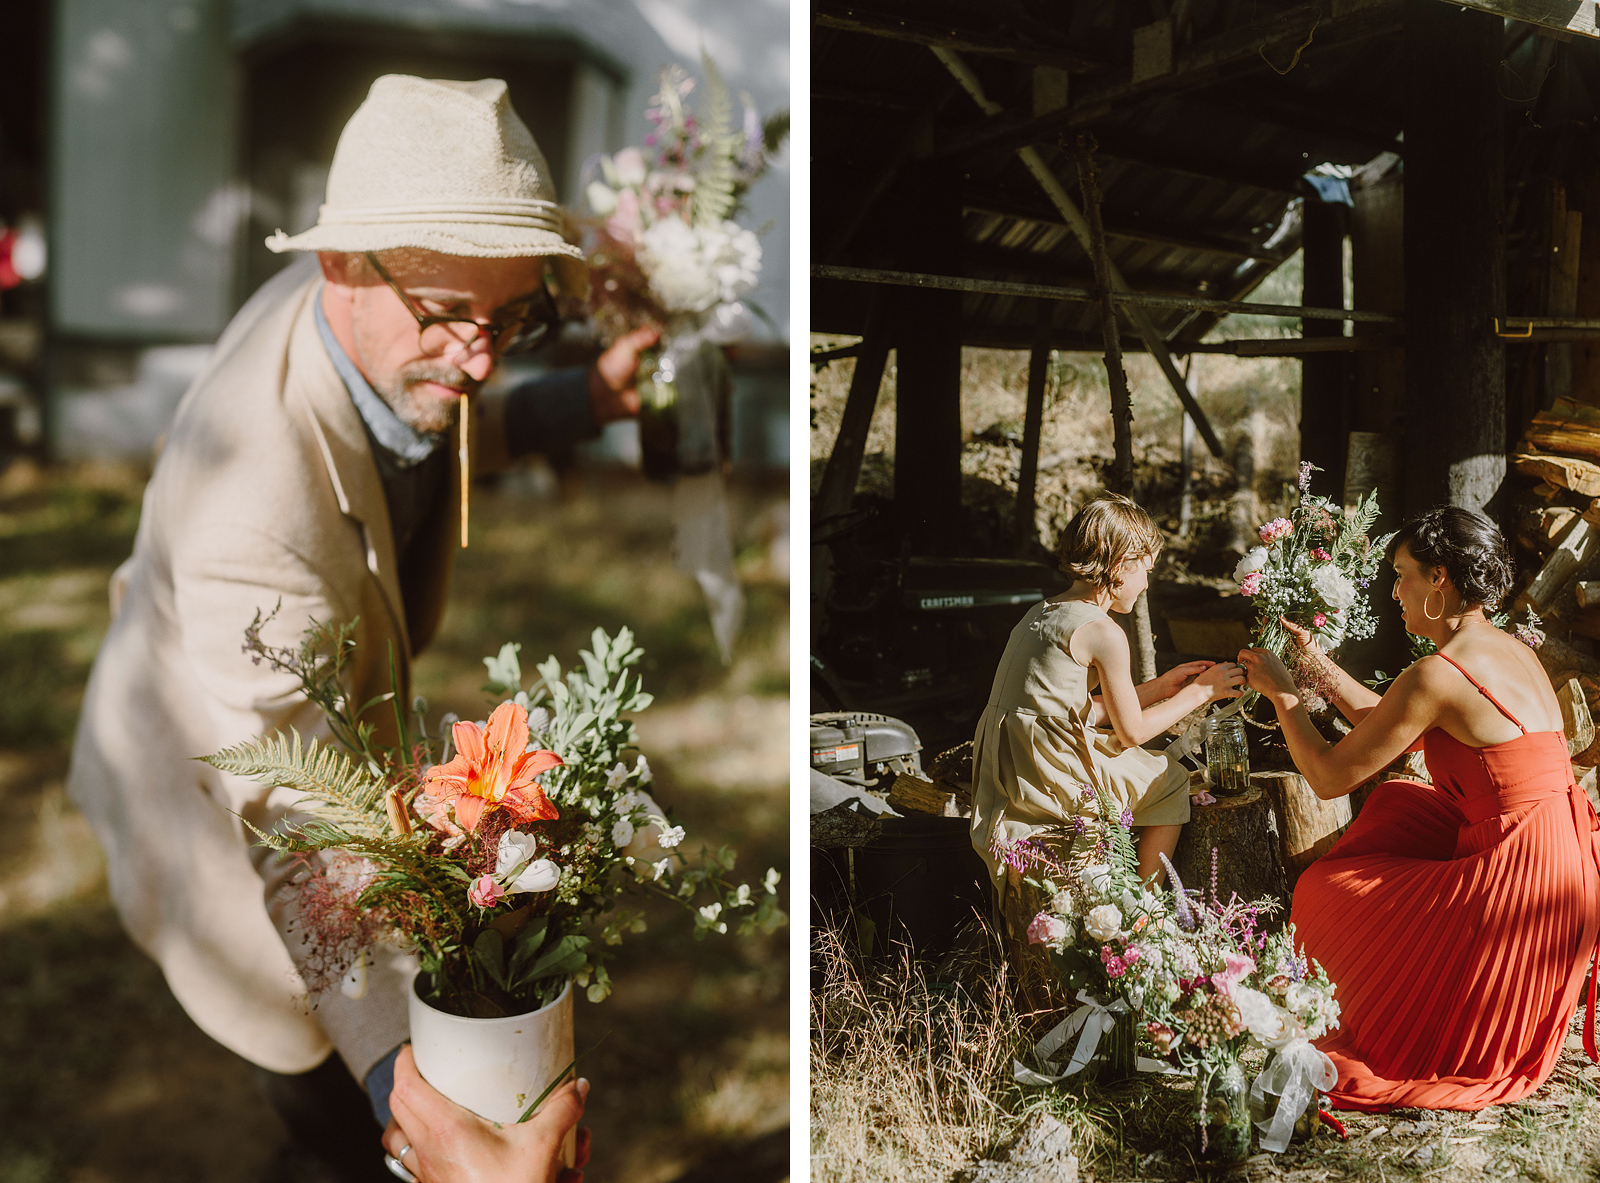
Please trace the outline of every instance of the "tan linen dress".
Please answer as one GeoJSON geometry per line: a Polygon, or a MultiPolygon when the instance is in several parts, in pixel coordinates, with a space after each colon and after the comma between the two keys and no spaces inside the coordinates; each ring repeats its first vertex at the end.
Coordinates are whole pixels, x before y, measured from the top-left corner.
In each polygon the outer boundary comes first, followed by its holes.
{"type": "Polygon", "coordinates": [[[1103,791],[1117,810],[1131,809],[1135,826],[1186,823],[1190,816],[1187,770],[1176,759],[1140,748],[1125,748],[1112,730],[1093,727],[1090,691],[1098,681],[1095,669],[1079,664],[1067,650],[1075,629],[1107,615],[1101,608],[1079,601],[1045,601],[1033,607],[1013,629],[975,734],[972,842],[999,885],[1006,867],[991,851],[997,831],[1008,844],[1027,837],[1041,827],[1059,825],[1074,816],[1095,816],[1094,798],[1080,792],[1083,785],[1103,791]]]}

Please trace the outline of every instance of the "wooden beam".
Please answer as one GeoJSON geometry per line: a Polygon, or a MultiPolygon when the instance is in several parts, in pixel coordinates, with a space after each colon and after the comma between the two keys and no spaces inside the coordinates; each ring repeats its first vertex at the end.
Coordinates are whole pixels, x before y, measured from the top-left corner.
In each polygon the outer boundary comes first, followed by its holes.
{"type": "Polygon", "coordinates": [[[910,19],[872,11],[853,4],[826,3],[812,5],[813,21],[817,26],[923,46],[944,48],[963,53],[997,57],[1001,59],[1074,71],[1090,70],[1105,65],[1102,60],[1083,51],[1017,40],[986,31],[955,26],[949,23],[910,19]]]}
{"type": "MultiPolygon", "coordinates": [[[[1022,283],[888,270],[812,264],[809,271],[812,278],[888,284],[932,289],[1086,302],[1096,299],[1094,293],[1087,288],[1022,283]]],[[[1199,296],[1171,296],[1115,290],[1111,299],[1119,305],[1200,310],[1287,318],[1345,320],[1360,323],[1400,325],[1403,318],[1394,314],[1354,310],[1218,300],[1199,296]]]]}
{"type": "MultiPolygon", "coordinates": [[[[1105,218],[1105,232],[1109,238],[1149,243],[1190,251],[1233,258],[1267,260],[1280,263],[1287,257],[1278,252],[1267,250],[1244,239],[1214,233],[1198,227],[1173,226],[1143,219],[1132,219],[1126,216],[1113,216],[1105,218]]],[[[1059,229],[1070,229],[1052,209],[1049,213],[1027,203],[984,195],[970,195],[963,204],[968,211],[1026,220],[1059,229]]]]}
{"type": "Polygon", "coordinates": [[[1185,154],[1181,148],[1129,134],[1120,130],[1107,130],[1103,137],[1104,143],[1098,154],[1102,160],[1129,163],[1197,180],[1229,186],[1254,188],[1292,198],[1302,195],[1304,188],[1297,171],[1263,168],[1253,162],[1225,159],[1212,154],[1185,154]]]}
{"type": "Polygon", "coordinates": [[[821,521],[850,509],[858,479],[890,345],[886,309],[889,293],[880,288],[870,299],[865,336],[855,348],[859,351],[837,437],[826,462],[813,509],[815,519],[821,521]]]}
{"type": "Polygon", "coordinates": [[[1025,558],[1037,540],[1035,517],[1037,472],[1041,440],[1044,396],[1052,350],[1048,344],[1050,319],[1054,310],[1053,302],[1038,301],[1034,330],[1037,344],[1031,349],[1022,448],[1018,477],[1014,524],[1015,554],[1025,558]]]}
{"type": "Polygon", "coordinates": [[[1313,52],[1400,30],[1403,0],[1376,0],[1368,4],[1348,7],[1337,16],[1309,18],[1322,9],[1304,8],[1304,19],[1289,20],[1285,14],[1273,14],[1178,50],[1171,73],[1134,83],[1130,68],[1106,69],[1086,76],[1077,96],[1067,109],[1036,118],[1015,116],[982,121],[942,136],[935,149],[939,155],[963,155],[1007,149],[1033,143],[1052,143],[1064,133],[1082,129],[1149,96],[1209,86],[1239,74],[1267,68],[1269,60],[1281,66],[1309,41],[1313,52]]]}
{"type": "Polygon", "coordinates": [[[1597,6],[1595,0],[1446,0],[1457,7],[1467,7],[1491,13],[1506,19],[1520,21],[1533,25],[1594,38],[1600,37],[1597,27],[1597,6]]]}
{"type": "Polygon", "coordinates": [[[1208,108],[1215,107],[1219,112],[1275,124],[1292,132],[1309,133],[1320,138],[1335,139],[1366,146],[1374,156],[1382,151],[1404,157],[1404,143],[1396,138],[1399,129],[1375,118],[1363,119],[1351,117],[1338,105],[1315,103],[1284,93],[1280,89],[1238,84],[1211,89],[1200,100],[1208,108]]]}

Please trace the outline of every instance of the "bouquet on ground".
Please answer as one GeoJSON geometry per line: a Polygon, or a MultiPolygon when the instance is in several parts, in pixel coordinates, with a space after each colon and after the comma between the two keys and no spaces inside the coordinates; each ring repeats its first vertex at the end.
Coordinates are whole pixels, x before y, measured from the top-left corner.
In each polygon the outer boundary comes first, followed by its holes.
{"type": "Polygon", "coordinates": [[[1279,618],[1285,618],[1308,629],[1330,651],[1345,641],[1371,637],[1377,625],[1367,589],[1379,572],[1390,535],[1370,539],[1369,533],[1380,512],[1375,492],[1363,496],[1349,512],[1329,499],[1307,493],[1313,466],[1305,461],[1300,466],[1299,499],[1287,518],[1277,518],[1260,527],[1261,545],[1250,550],[1235,567],[1234,577],[1240,581],[1240,593],[1254,598],[1256,615],[1252,644],[1275,652],[1301,680],[1314,688],[1320,679],[1316,669],[1308,669],[1279,618]]]}
{"type": "Polygon", "coordinates": [[[641,147],[629,147],[598,161],[600,176],[586,184],[585,199],[599,221],[590,228],[591,313],[605,338],[646,325],[660,330],[669,341],[664,357],[705,340],[730,344],[750,332],[752,307],[745,298],[756,289],[762,254],[758,235],[736,221],[744,196],[765,171],[789,131],[786,110],[762,121],[746,95],[742,123],[734,124],[731,96],[715,65],[706,57],[703,62],[709,96],[703,123],[687,101],[696,84],[680,66],[666,68],[646,114],[654,128],[641,147]]]}
{"type": "Polygon", "coordinates": [[[1176,1071],[1194,1074],[1202,1154],[1239,1159],[1249,1152],[1251,1112],[1265,1115],[1268,1093],[1281,1098],[1271,1116],[1259,1119],[1264,1149],[1281,1150],[1318,1091],[1331,1088],[1336,1081],[1330,1062],[1309,1043],[1338,1025],[1333,982],[1295,949],[1293,928],[1273,934],[1263,931],[1262,920],[1278,907],[1274,901],[1222,900],[1217,890],[1215,850],[1209,894],[1189,891],[1167,862],[1170,888],[1155,892],[1139,882],[1129,812],[1115,817],[1092,790],[1079,791],[1098,807],[1099,820],[1075,819],[1068,828],[1085,853],[1064,859],[1036,840],[1024,840],[1002,852],[1048,902],[1028,927],[1029,941],[1047,947],[1063,982],[1082,1005],[1035,1048],[1045,1074],[1016,1063],[1015,1076],[1024,1083],[1049,1084],[1073,1075],[1098,1055],[1124,1057],[1121,1071],[1176,1071]],[[1238,1059],[1251,1042],[1273,1053],[1267,1068],[1247,1091],[1238,1059]],[[1102,1052],[1103,1035],[1129,1030],[1152,1056],[1139,1059],[1115,1040],[1102,1052]],[[1049,1059],[1076,1034],[1078,1045],[1064,1071],[1049,1059]]]}
{"type": "Polygon", "coordinates": [[[341,984],[358,994],[368,950],[380,941],[414,949],[420,963],[416,994],[436,1010],[476,1019],[518,1015],[549,1005],[574,979],[594,1003],[610,994],[607,950],[646,926],[642,911],[620,906],[629,896],[654,895],[676,901],[692,918],[695,934],[776,930],[787,919],[778,906],[776,869],[754,885],[729,881],[736,855],[728,847],[684,859],[685,834],[647,792],[652,776],[628,715],[651,704],[635,668],[643,654],[625,627],[613,638],[597,628],[578,668],[564,672],[554,656],[540,664],[532,688],[524,689],[516,644],[487,659],[488,691],[500,699],[484,723],[446,718],[436,739],[425,730],[426,702],[414,700],[415,730],[394,693],[356,710],[346,695],[342,675],[355,649],[350,626],[312,625],[296,650],[264,644],[259,616],[247,633],[246,650],[255,660],[297,676],[307,697],[323,710],[336,743],[271,734],[205,758],[222,770],[302,793],[303,823],[255,835],[264,845],[306,861],[299,894],[306,986],[315,995],[341,984]],[[362,714],[391,702],[400,744],[386,747],[362,714]]]}

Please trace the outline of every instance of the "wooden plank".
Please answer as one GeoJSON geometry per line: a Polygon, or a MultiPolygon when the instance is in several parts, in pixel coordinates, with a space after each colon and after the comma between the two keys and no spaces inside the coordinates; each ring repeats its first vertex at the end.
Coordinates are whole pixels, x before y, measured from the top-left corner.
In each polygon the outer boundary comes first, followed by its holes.
{"type": "Polygon", "coordinates": [[[1528,588],[1519,599],[1518,603],[1529,605],[1541,612],[1547,610],[1565,584],[1584,566],[1600,552],[1600,529],[1579,517],[1570,527],[1528,588]]]}
{"type": "Polygon", "coordinates": [[[1347,796],[1326,801],[1317,797],[1303,777],[1293,772],[1262,772],[1251,775],[1252,786],[1264,790],[1276,813],[1283,864],[1291,889],[1303,871],[1331,848],[1352,820],[1351,804],[1347,796]]]}
{"type": "Polygon", "coordinates": [[[1061,133],[1085,128],[1149,95],[1206,86],[1236,73],[1268,68],[1269,62],[1281,69],[1311,37],[1314,49],[1320,51],[1401,29],[1404,5],[1398,0],[1384,0],[1324,19],[1311,5],[1296,11],[1301,19],[1290,19],[1285,13],[1274,13],[1178,50],[1170,74],[1134,82],[1131,66],[1097,71],[1086,77],[1078,96],[1068,109],[1037,118],[987,120],[949,134],[933,149],[940,155],[976,154],[1034,143],[1053,143],[1061,133]]]}
{"type": "Polygon", "coordinates": [[[1169,16],[1132,30],[1132,60],[1130,75],[1131,83],[1140,84],[1166,75],[1172,72],[1174,55],[1174,24],[1169,16]]]}
{"type": "Polygon", "coordinates": [[[901,18],[843,4],[822,3],[813,5],[813,20],[816,26],[901,42],[996,57],[1006,60],[1067,70],[1083,71],[1103,65],[1100,59],[1085,52],[1042,45],[1035,41],[1020,41],[979,30],[942,23],[901,18]]]}
{"type": "Polygon", "coordinates": [[[1563,726],[1569,749],[1569,758],[1575,761],[1581,756],[1585,756],[1596,743],[1596,726],[1578,678],[1574,675],[1565,680],[1557,688],[1557,697],[1563,717],[1563,726]]]}
{"type": "Polygon", "coordinates": [[[1512,456],[1512,465],[1517,472],[1542,479],[1552,484],[1587,497],[1600,497],[1600,465],[1577,459],[1554,455],[1519,453],[1512,456]]]}
{"type": "Polygon", "coordinates": [[[1600,31],[1597,27],[1595,0],[1441,0],[1457,7],[1466,7],[1492,13],[1506,19],[1516,20],[1542,27],[1593,38],[1600,38],[1600,31]]]}
{"type": "Polygon", "coordinates": [[[1575,596],[1578,606],[1583,609],[1594,608],[1600,608],[1600,581],[1585,581],[1578,582],[1575,586],[1575,596]]]}

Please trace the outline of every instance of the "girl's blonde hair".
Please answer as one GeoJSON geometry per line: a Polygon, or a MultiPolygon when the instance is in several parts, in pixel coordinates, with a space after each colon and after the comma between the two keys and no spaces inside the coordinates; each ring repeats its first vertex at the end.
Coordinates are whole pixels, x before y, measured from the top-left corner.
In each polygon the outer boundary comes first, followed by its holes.
{"type": "Polygon", "coordinates": [[[1126,496],[1104,491],[1087,501],[1067,527],[1060,539],[1058,553],[1061,571],[1098,589],[1110,589],[1117,581],[1117,571],[1124,562],[1158,555],[1164,543],[1155,522],[1145,510],[1126,496]]]}

